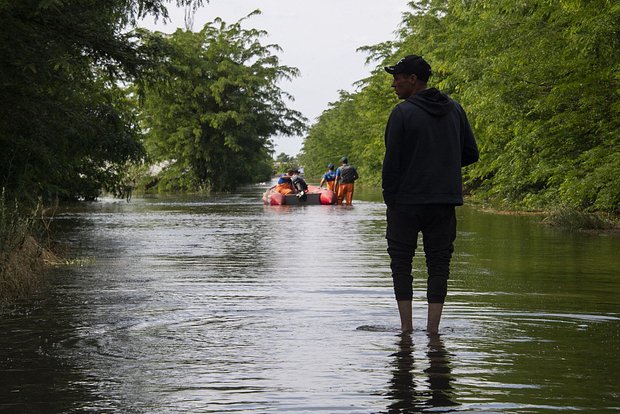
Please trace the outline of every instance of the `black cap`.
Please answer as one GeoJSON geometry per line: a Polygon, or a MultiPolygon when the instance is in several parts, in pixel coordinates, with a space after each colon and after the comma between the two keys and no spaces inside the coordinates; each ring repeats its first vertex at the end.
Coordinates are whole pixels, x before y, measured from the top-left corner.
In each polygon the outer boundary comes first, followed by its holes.
{"type": "Polygon", "coordinates": [[[348,162],[348,160],[346,156],[343,156],[340,161],[343,163],[347,164],[348,162]]]}
{"type": "Polygon", "coordinates": [[[424,82],[427,82],[432,73],[430,65],[421,57],[417,55],[407,55],[407,56],[398,61],[395,65],[383,67],[385,71],[393,75],[402,73],[407,74],[415,74],[417,78],[424,82]]]}

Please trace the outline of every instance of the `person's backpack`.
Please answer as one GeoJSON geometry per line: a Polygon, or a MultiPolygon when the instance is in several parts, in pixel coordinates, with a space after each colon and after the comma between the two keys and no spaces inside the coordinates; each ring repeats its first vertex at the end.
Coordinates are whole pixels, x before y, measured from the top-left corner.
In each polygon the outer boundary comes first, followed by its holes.
{"type": "Polygon", "coordinates": [[[307,197],[306,192],[307,194],[308,187],[305,181],[301,177],[297,176],[292,180],[292,182],[294,187],[297,192],[298,197],[303,201],[305,201],[307,197]]]}
{"type": "Polygon", "coordinates": [[[297,176],[292,180],[293,184],[293,185],[298,192],[303,192],[307,191],[308,187],[306,183],[302,178],[297,176]]]}
{"type": "Polygon", "coordinates": [[[353,166],[349,165],[346,165],[341,167],[341,181],[344,183],[353,183],[356,179],[360,178],[359,177],[356,170],[353,166]]]}

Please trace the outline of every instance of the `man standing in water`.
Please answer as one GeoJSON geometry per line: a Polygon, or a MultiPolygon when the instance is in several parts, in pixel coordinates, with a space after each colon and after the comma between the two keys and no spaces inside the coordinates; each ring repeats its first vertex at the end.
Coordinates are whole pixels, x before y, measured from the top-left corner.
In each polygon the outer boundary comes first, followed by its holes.
{"type": "Polygon", "coordinates": [[[387,227],[386,234],[395,293],[403,332],[412,332],[412,261],[417,245],[418,232],[422,232],[428,274],[427,287],[428,317],[427,333],[437,333],[447,292],[449,268],[456,232],[455,206],[463,204],[461,167],[474,163],[479,157],[477,146],[470,126],[464,111],[458,103],[436,89],[427,87],[427,81],[431,74],[431,67],[421,56],[408,55],[395,64],[384,68],[393,78],[392,87],[399,98],[404,100],[392,110],[385,132],[386,149],[382,172],[383,197],[387,207],[387,227]]]}
{"type": "Polygon", "coordinates": [[[341,157],[341,166],[336,171],[335,185],[337,196],[337,204],[341,206],[345,200],[348,206],[352,206],[352,199],[354,191],[354,183],[359,177],[357,171],[353,166],[348,164],[348,160],[346,156],[341,157]]]}

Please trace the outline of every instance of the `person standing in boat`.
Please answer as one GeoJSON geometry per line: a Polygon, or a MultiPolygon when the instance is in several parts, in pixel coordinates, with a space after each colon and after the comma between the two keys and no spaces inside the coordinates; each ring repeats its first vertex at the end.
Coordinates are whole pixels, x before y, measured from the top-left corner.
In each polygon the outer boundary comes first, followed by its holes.
{"type": "Polygon", "coordinates": [[[353,166],[348,164],[348,160],[346,156],[341,157],[341,166],[336,171],[335,185],[337,196],[337,201],[338,205],[342,205],[345,200],[349,206],[352,205],[352,200],[354,189],[354,183],[359,177],[357,171],[353,166]]]}
{"type": "Polygon", "coordinates": [[[335,190],[336,174],[334,170],[335,167],[333,163],[329,163],[328,166],[328,171],[324,174],[323,175],[319,185],[319,187],[323,187],[323,185],[326,185],[327,189],[333,191],[335,190]]]}
{"type": "Polygon", "coordinates": [[[427,282],[427,297],[428,309],[427,330],[429,334],[437,333],[446,296],[450,262],[456,233],[455,206],[463,204],[461,168],[477,161],[479,154],[475,139],[465,113],[458,103],[436,89],[427,87],[427,82],[431,74],[431,67],[421,56],[408,55],[395,64],[384,68],[393,78],[392,86],[398,98],[403,100],[391,112],[385,131],[385,153],[382,171],[382,184],[384,201],[387,206],[387,224],[386,235],[394,288],[403,332],[412,332],[412,261],[417,245],[418,232],[422,232],[428,277],[427,282]]]}

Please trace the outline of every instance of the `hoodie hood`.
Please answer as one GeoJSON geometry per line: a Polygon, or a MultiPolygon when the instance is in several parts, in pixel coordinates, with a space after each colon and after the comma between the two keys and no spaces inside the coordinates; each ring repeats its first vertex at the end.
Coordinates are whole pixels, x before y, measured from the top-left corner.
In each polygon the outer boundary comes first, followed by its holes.
{"type": "Polygon", "coordinates": [[[419,92],[405,100],[424,110],[431,115],[436,116],[442,116],[449,112],[453,105],[452,100],[446,95],[435,88],[430,88],[419,92]]]}

